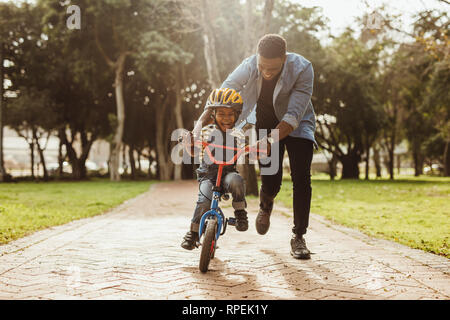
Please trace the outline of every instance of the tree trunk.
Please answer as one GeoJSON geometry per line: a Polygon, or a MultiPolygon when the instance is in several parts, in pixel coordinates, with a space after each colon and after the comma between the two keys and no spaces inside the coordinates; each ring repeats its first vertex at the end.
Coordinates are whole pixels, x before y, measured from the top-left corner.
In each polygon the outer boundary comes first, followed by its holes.
{"type": "MultiPolygon", "coordinates": [[[[167,147],[166,131],[168,130],[168,127],[161,125],[156,125],[156,153],[157,161],[158,175],[160,180],[170,180],[172,176],[173,163],[170,160],[170,156],[167,147]]],[[[157,114],[156,115],[156,123],[158,124],[167,123],[171,123],[166,118],[166,113],[171,100],[168,95],[165,100],[162,102],[157,114]]]]}
{"type": "Polygon", "coordinates": [[[158,171],[158,166],[156,169],[155,175],[152,173],[151,166],[154,160],[155,162],[155,160],[150,154],[150,152],[148,157],[149,163],[148,173],[147,171],[148,176],[150,179],[154,179],[154,178],[159,176],[158,171]]]}
{"type": "Polygon", "coordinates": [[[423,163],[424,161],[422,153],[421,155],[420,147],[416,146],[414,142],[413,144],[412,149],[412,154],[414,165],[414,171],[415,171],[414,175],[417,177],[423,174],[423,163]]]}
{"type": "MultiPolygon", "coordinates": [[[[176,123],[177,128],[184,128],[183,122],[182,111],[182,92],[181,94],[183,74],[182,76],[184,66],[180,62],[178,70],[182,72],[175,73],[175,101],[174,111],[176,123]]],[[[182,180],[182,168],[183,164],[176,164],[174,170],[174,180],[182,180]]]]}
{"type": "Polygon", "coordinates": [[[389,140],[388,147],[388,155],[389,159],[388,163],[389,167],[389,171],[390,179],[393,180],[394,178],[394,168],[395,154],[394,154],[397,138],[397,125],[398,113],[397,104],[394,103],[394,112],[392,124],[392,131],[391,136],[389,140]]]}
{"type": "Polygon", "coordinates": [[[72,145],[73,144],[74,134],[72,137],[72,141],[69,142],[66,135],[65,129],[60,129],[59,134],[60,138],[62,138],[63,142],[66,147],[66,153],[72,168],[72,177],[77,180],[87,179],[87,171],[85,165],[85,163],[88,157],[90,150],[95,139],[95,135],[92,135],[90,140],[87,139],[87,132],[80,132],[81,140],[81,155],[79,159],[75,150],[72,145]]]}
{"type": "Polygon", "coordinates": [[[366,153],[365,166],[365,180],[369,180],[369,170],[370,154],[370,147],[367,147],[366,153]]]}
{"type": "Polygon", "coordinates": [[[246,7],[244,17],[244,40],[242,44],[245,48],[244,52],[246,57],[251,55],[255,50],[256,45],[254,37],[256,36],[255,31],[254,18],[253,11],[254,9],[253,0],[246,0],[246,7]]]}
{"type": "Polygon", "coordinates": [[[31,168],[31,175],[33,180],[35,180],[34,165],[34,141],[33,141],[29,143],[30,150],[31,156],[30,154],[31,168]]]}
{"type": "Polygon", "coordinates": [[[136,179],[136,167],[135,162],[134,151],[133,146],[129,146],[128,152],[130,165],[131,169],[131,177],[133,180],[136,179]]]}
{"type": "Polygon", "coordinates": [[[59,137],[58,157],[58,177],[61,178],[62,178],[63,174],[64,158],[66,157],[63,157],[62,152],[63,143],[61,137],[59,137]]]}
{"type": "Polygon", "coordinates": [[[122,155],[122,159],[123,173],[124,175],[128,175],[128,164],[126,160],[126,150],[127,146],[124,144],[122,144],[121,155],[122,155]]]}
{"type": "Polygon", "coordinates": [[[38,139],[36,130],[33,130],[33,138],[37,147],[38,153],[39,153],[40,161],[42,165],[43,169],[43,179],[44,181],[48,181],[49,179],[48,172],[46,166],[45,159],[44,155],[43,150],[40,145],[38,139]]]}
{"type": "Polygon", "coordinates": [[[110,181],[120,181],[119,165],[120,163],[120,152],[118,152],[114,142],[111,142],[110,145],[109,167],[109,169],[110,181]]]}
{"type": "Polygon", "coordinates": [[[140,176],[142,172],[141,161],[141,150],[137,150],[137,154],[138,168],[138,173],[140,176]]]}
{"type": "Polygon", "coordinates": [[[342,174],[341,179],[359,179],[359,169],[358,165],[360,160],[358,156],[353,154],[348,154],[350,155],[345,155],[340,158],[343,167],[342,170],[342,174]]]}
{"type": "Polygon", "coordinates": [[[450,141],[447,141],[445,145],[443,158],[444,166],[444,176],[449,177],[450,175],[450,141]]]}
{"type": "Polygon", "coordinates": [[[379,147],[374,147],[373,150],[374,152],[373,159],[376,171],[376,176],[377,178],[381,178],[381,167],[380,152],[378,148],[379,147]]]}
{"type": "Polygon", "coordinates": [[[394,150],[393,148],[389,148],[388,155],[388,166],[390,179],[393,180],[394,178],[394,150]]]}
{"type": "Polygon", "coordinates": [[[86,164],[79,159],[73,159],[71,162],[72,171],[72,175],[75,180],[81,180],[86,179],[87,175],[87,171],[85,165],[86,164]]]}
{"type": "Polygon", "coordinates": [[[257,175],[256,174],[255,165],[253,164],[248,164],[247,167],[247,182],[246,188],[247,186],[247,192],[245,192],[249,195],[253,195],[257,196],[259,195],[257,175]]]}
{"type": "Polygon", "coordinates": [[[267,32],[268,34],[271,19],[272,15],[272,11],[274,6],[274,0],[266,0],[265,3],[265,5],[263,13],[263,20],[262,35],[265,35],[267,32]]]}
{"type": "Polygon", "coordinates": [[[3,89],[4,76],[3,55],[3,42],[0,42],[0,182],[6,181],[6,173],[4,164],[3,151],[3,114],[4,104],[3,93],[4,87],[3,89]]]}
{"type": "MultiPolygon", "coordinates": [[[[215,21],[215,17],[212,17],[210,10],[210,0],[202,0],[202,6],[200,9],[202,29],[203,29],[204,55],[205,58],[208,76],[208,80],[211,88],[220,88],[220,77],[219,73],[217,55],[215,46],[214,29],[211,23],[213,21],[215,21]]],[[[215,3],[211,4],[215,6],[215,3]]]]}
{"type": "Polygon", "coordinates": [[[238,165],[238,170],[241,175],[245,181],[246,191],[246,195],[253,195],[258,196],[259,192],[258,187],[258,182],[256,173],[255,166],[254,164],[249,164],[249,160],[248,155],[245,155],[245,163],[243,164],[238,165]]]}
{"type": "Polygon", "coordinates": [[[117,126],[116,131],[113,142],[113,149],[111,153],[111,158],[110,177],[111,181],[120,181],[119,167],[120,161],[120,153],[122,145],[125,117],[125,107],[123,95],[123,72],[125,64],[126,57],[128,53],[121,53],[118,59],[115,64],[115,84],[114,82],[116,98],[117,114],[117,126]]]}
{"type": "Polygon", "coordinates": [[[334,180],[337,174],[337,157],[333,154],[332,153],[332,158],[329,160],[328,161],[329,170],[330,180],[334,180]]]}

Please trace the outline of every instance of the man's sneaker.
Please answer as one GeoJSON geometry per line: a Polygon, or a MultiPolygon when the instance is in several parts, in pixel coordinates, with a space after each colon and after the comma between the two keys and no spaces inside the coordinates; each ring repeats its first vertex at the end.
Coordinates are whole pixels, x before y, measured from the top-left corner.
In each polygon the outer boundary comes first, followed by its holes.
{"type": "Polygon", "coordinates": [[[298,236],[294,234],[291,239],[291,254],[294,258],[299,259],[310,259],[310,252],[306,246],[305,240],[302,236],[298,236]]]}
{"type": "Polygon", "coordinates": [[[236,210],[234,214],[235,214],[236,220],[236,230],[240,231],[244,231],[248,230],[248,223],[247,212],[244,210],[236,210]]]}
{"type": "Polygon", "coordinates": [[[267,195],[261,190],[260,191],[260,209],[257,216],[256,221],[256,229],[259,234],[264,235],[268,230],[270,226],[270,217],[273,207],[273,198],[267,195]]]}
{"type": "Polygon", "coordinates": [[[197,243],[199,239],[198,234],[197,232],[196,232],[191,231],[187,232],[183,239],[183,241],[181,245],[181,247],[187,250],[192,250],[197,247],[198,247],[197,243]]]}

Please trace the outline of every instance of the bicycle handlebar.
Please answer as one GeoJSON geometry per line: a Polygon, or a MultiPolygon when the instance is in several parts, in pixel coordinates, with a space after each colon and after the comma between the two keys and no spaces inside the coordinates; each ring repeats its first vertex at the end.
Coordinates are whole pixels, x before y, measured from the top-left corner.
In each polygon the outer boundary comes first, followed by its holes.
{"type": "MultiPolygon", "coordinates": [[[[254,148],[248,145],[242,148],[239,148],[226,146],[210,143],[202,141],[194,141],[194,145],[205,147],[207,154],[210,159],[214,164],[223,165],[233,165],[241,155],[243,153],[245,154],[250,152],[263,153],[267,154],[267,150],[260,149],[256,148],[254,148]],[[211,146],[213,146],[212,147],[237,151],[237,152],[231,160],[227,161],[220,161],[216,159],[215,158],[210,149],[207,147],[211,146]]],[[[183,138],[181,136],[177,141],[182,142],[183,138]]]]}

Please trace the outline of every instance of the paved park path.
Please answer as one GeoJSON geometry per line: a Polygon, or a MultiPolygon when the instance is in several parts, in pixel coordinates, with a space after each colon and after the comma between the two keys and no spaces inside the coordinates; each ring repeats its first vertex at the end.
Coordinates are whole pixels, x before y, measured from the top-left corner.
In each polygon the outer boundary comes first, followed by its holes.
{"type": "MultiPolygon", "coordinates": [[[[270,231],[264,236],[257,235],[254,224],[258,205],[256,201],[249,202],[249,230],[243,234],[230,227],[219,241],[215,259],[210,262],[210,272],[203,274],[198,271],[199,250],[187,251],[180,247],[181,240],[188,228],[196,197],[197,185],[195,181],[157,183],[147,192],[105,214],[46,229],[0,247],[0,299],[433,299],[450,300],[450,260],[384,240],[371,238],[359,232],[333,224],[317,215],[312,215],[306,241],[313,254],[310,260],[295,260],[289,254],[292,219],[288,217],[290,210],[275,206],[270,231]]],[[[233,213],[229,201],[224,203],[224,211],[227,217],[233,213]]]]}

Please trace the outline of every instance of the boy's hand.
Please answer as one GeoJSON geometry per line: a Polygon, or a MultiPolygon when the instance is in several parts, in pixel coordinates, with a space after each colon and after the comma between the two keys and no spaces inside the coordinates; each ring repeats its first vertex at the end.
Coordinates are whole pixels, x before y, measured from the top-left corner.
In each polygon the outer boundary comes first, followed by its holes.
{"type": "Polygon", "coordinates": [[[186,151],[192,156],[194,155],[194,137],[192,133],[193,132],[187,131],[183,134],[182,139],[182,141],[181,142],[186,151]]]}

